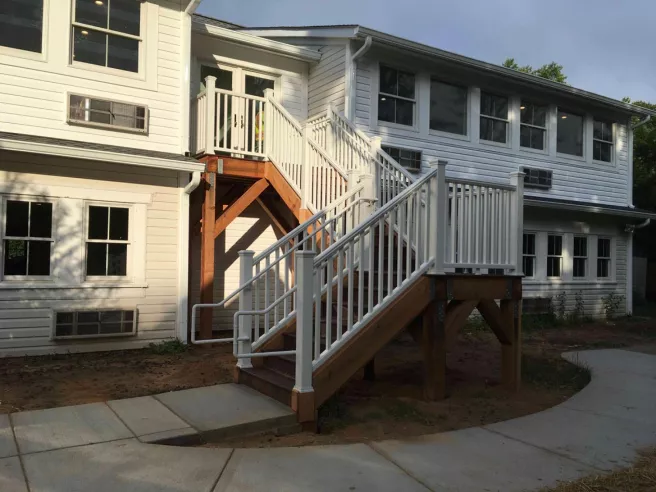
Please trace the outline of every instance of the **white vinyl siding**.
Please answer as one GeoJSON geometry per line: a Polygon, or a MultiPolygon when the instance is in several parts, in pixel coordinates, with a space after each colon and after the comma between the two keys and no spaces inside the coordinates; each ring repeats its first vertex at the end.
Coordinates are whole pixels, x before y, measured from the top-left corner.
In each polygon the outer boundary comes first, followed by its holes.
{"type": "Polygon", "coordinates": [[[308,117],[314,116],[325,110],[326,106],[333,103],[339,111],[344,111],[345,97],[346,53],[346,44],[335,46],[331,45],[321,47],[320,50],[322,57],[319,63],[312,65],[309,70],[308,91],[308,117]]]}
{"type": "MultiPolygon", "coordinates": [[[[466,139],[456,139],[429,130],[429,99],[431,78],[448,72],[429,69],[428,65],[416,63],[417,73],[418,96],[422,101],[418,104],[417,129],[406,129],[395,126],[380,128],[375,113],[378,95],[372,88],[376,86],[377,66],[381,60],[366,54],[357,64],[357,90],[355,122],[359,129],[371,136],[381,136],[386,145],[402,148],[411,148],[421,151],[425,163],[440,158],[448,162],[447,173],[465,175],[474,179],[508,182],[510,173],[524,167],[553,171],[552,185],[550,189],[525,189],[526,196],[544,197],[602,203],[612,205],[626,205],[630,200],[628,192],[629,165],[628,160],[628,133],[626,122],[615,122],[615,159],[612,164],[593,161],[590,148],[590,162],[569,156],[564,156],[556,153],[557,104],[549,104],[549,114],[547,118],[547,144],[548,154],[520,147],[519,123],[520,91],[517,96],[511,96],[509,108],[511,123],[517,125],[517,131],[511,131],[510,146],[489,145],[479,140],[479,113],[481,89],[474,86],[476,81],[461,80],[461,84],[470,86],[470,105],[471,137],[466,139]]],[[[588,116],[586,120],[590,127],[590,136],[585,140],[592,146],[592,118],[588,116]]],[[[407,59],[405,67],[411,63],[407,59]]]]}
{"type": "Polygon", "coordinates": [[[179,2],[172,0],[154,0],[142,3],[146,22],[142,25],[144,74],[137,74],[88,65],[70,63],[71,12],[72,3],[68,0],[49,0],[46,21],[43,60],[36,60],[8,54],[0,49],[0,131],[19,133],[159,151],[180,153],[182,132],[181,118],[182,114],[180,72],[182,36],[182,16],[179,2]],[[150,109],[148,135],[120,133],[103,129],[67,124],[67,93],[74,93],[146,106],[150,109]]]}
{"type": "Polygon", "coordinates": [[[0,151],[0,195],[43,196],[55,202],[53,224],[52,278],[47,281],[36,281],[10,285],[0,281],[0,356],[75,351],[91,351],[142,347],[148,343],[176,336],[178,297],[179,202],[180,192],[177,173],[129,166],[78,160],[71,160],[0,151]],[[119,281],[88,281],[84,279],[84,240],[83,213],[85,205],[101,199],[119,206],[132,203],[136,213],[135,221],[142,224],[131,239],[136,262],[133,278],[123,283],[119,281]],[[137,336],[117,339],[52,342],[53,311],[90,310],[138,310],[137,336]]]}

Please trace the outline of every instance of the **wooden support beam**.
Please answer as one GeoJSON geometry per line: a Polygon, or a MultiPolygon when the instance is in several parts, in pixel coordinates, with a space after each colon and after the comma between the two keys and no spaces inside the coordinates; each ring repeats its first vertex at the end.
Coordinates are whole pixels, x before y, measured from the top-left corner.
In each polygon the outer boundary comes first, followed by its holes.
{"type": "Polygon", "coordinates": [[[286,205],[299,220],[301,223],[300,212],[301,199],[287,181],[272,163],[267,163],[265,169],[265,176],[270,183],[285,203],[286,205]]]}
{"type": "Polygon", "coordinates": [[[483,299],[478,303],[477,308],[485,320],[497,337],[500,343],[506,345],[511,343],[510,332],[506,321],[502,316],[501,310],[494,300],[483,299]]]}
{"type": "MultiPolygon", "coordinates": [[[[202,208],[201,251],[201,268],[200,303],[213,303],[214,278],[215,270],[215,237],[214,233],[215,219],[215,209],[216,199],[215,195],[216,187],[216,174],[213,172],[203,173],[202,185],[204,189],[202,208]]],[[[211,338],[212,332],[212,309],[201,309],[200,318],[200,339],[206,339],[211,338]]]]}
{"type": "Polygon", "coordinates": [[[445,323],[447,304],[445,300],[437,300],[430,303],[422,315],[422,352],[424,364],[424,398],[429,401],[440,400],[446,398],[446,338],[445,323]]]}
{"type": "Polygon", "coordinates": [[[256,201],[260,206],[276,228],[280,233],[284,236],[292,230],[289,226],[285,227],[281,222],[279,218],[273,213],[271,209],[262,199],[262,197],[257,197],[256,201]]]}
{"type": "Polygon", "coordinates": [[[447,309],[445,322],[446,338],[447,347],[452,347],[456,341],[458,332],[470,315],[474,308],[476,308],[478,301],[474,300],[462,301],[452,300],[449,304],[447,309]]]}
{"type": "Polygon", "coordinates": [[[220,215],[216,221],[214,228],[214,238],[218,237],[228,226],[234,219],[244,212],[245,209],[254,202],[257,197],[269,186],[269,182],[266,179],[262,178],[251,186],[231,205],[220,215]]]}
{"type": "Polygon", "coordinates": [[[230,206],[243,192],[243,186],[240,184],[235,184],[230,186],[230,188],[226,192],[219,196],[217,194],[217,207],[221,212],[230,206]]]}
{"type": "Polygon", "coordinates": [[[509,343],[502,345],[502,382],[505,387],[512,391],[519,391],[521,384],[521,302],[516,300],[503,300],[500,307],[501,317],[509,335],[509,343]]]}
{"type": "Polygon", "coordinates": [[[228,157],[219,158],[223,161],[222,172],[221,174],[227,176],[247,178],[253,178],[257,179],[265,177],[265,170],[268,162],[236,158],[228,157]]]}

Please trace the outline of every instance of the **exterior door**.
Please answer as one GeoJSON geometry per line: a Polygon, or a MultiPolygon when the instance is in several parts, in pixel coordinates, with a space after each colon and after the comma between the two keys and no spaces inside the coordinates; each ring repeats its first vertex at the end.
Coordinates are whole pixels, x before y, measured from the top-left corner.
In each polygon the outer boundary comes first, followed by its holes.
{"type": "MultiPolygon", "coordinates": [[[[234,118],[233,101],[227,94],[219,93],[215,100],[215,115],[217,116],[215,122],[215,143],[216,147],[222,150],[231,149],[233,141],[232,129],[234,118]]],[[[201,65],[201,91],[205,89],[205,78],[213,75],[216,79],[215,88],[225,91],[234,91],[235,83],[238,80],[234,68],[221,66],[213,66],[201,65]]]]}

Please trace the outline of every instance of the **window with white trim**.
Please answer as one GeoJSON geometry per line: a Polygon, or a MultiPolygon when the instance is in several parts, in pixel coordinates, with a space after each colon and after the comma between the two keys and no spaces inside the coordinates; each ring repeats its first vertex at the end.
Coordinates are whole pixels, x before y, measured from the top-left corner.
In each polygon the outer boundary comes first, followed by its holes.
{"type": "Polygon", "coordinates": [[[563,254],[563,235],[553,235],[548,235],[547,250],[547,277],[554,278],[559,278],[562,276],[563,254]]]}
{"type": "Polygon", "coordinates": [[[611,238],[598,238],[597,253],[597,278],[609,278],[611,275],[611,238]]]}
{"type": "Polygon", "coordinates": [[[505,144],[508,140],[508,127],[509,123],[508,112],[508,98],[488,93],[481,92],[480,117],[480,139],[505,144]]]}
{"type": "Polygon", "coordinates": [[[566,154],[583,157],[584,139],[584,120],[583,116],[564,110],[559,108],[557,118],[557,153],[566,154]]]}
{"type": "Polygon", "coordinates": [[[573,278],[584,278],[587,276],[588,266],[587,268],[588,260],[588,238],[584,236],[574,236],[573,261],[573,278]]]}
{"type": "Polygon", "coordinates": [[[533,233],[523,233],[523,272],[526,277],[535,277],[536,251],[536,235],[533,233]]]}
{"type": "Polygon", "coordinates": [[[539,105],[522,99],[520,106],[520,147],[538,150],[545,150],[546,146],[546,137],[547,133],[546,122],[548,111],[548,106],[544,105],[539,105]]]}
{"type": "Polygon", "coordinates": [[[467,135],[468,90],[468,88],[443,82],[436,80],[431,80],[430,95],[430,111],[429,128],[433,130],[462,135],[467,135]]]}
{"type": "Polygon", "coordinates": [[[378,120],[408,126],[414,126],[416,101],[415,88],[415,74],[392,68],[380,64],[378,111],[378,120]]]}
{"type": "Polygon", "coordinates": [[[387,146],[381,146],[381,150],[382,150],[404,167],[410,170],[417,171],[421,170],[422,153],[421,152],[408,149],[399,148],[387,146]]]}
{"type": "Polygon", "coordinates": [[[27,277],[46,278],[51,275],[51,249],[53,241],[53,204],[46,202],[30,201],[7,199],[4,204],[3,259],[3,270],[4,278],[10,279],[15,278],[23,279],[27,277]]]}
{"type": "Polygon", "coordinates": [[[608,162],[612,162],[613,136],[613,124],[609,122],[595,119],[593,122],[593,160],[608,162]]]}
{"type": "Polygon", "coordinates": [[[130,208],[124,207],[89,205],[87,211],[86,258],[86,277],[101,277],[105,278],[116,277],[125,278],[128,274],[129,228],[130,208]]]}
{"type": "Polygon", "coordinates": [[[144,106],[71,94],[69,94],[69,111],[68,122],[74,124],[125,130],[137,133],[148,133],[148,108],[144,106]]]}
{"type": "Polygon", "coordinates": [[[58,339],[92,337],[101,337],[127,335],[134,335],[136,332],[136,310],[98,310],[90,311],[82,310],[80,311],[59,311],[55,313],[54,337],[58,339]]]}
{"type": "Polygon", "coordinates": [[[72,29],[72,60],[131,72],[138,72],[142,39],[141,34],[141,14],[142,2],[134,0],[74,0],[74,19],[72,29]]]}
{"type": "Polygon", "coordinates": [[[44,0],[2,0],[0,3],[0,46],[37,53],[42,53],[43,36],[44,0]]]}

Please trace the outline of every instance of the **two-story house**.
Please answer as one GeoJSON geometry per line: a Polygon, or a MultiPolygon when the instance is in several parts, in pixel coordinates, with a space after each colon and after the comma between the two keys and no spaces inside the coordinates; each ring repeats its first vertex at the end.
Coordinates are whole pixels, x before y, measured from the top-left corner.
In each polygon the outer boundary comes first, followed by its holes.
{"type": "MultiPolygon", "coordinates": [[[[218,303],[246,281],[243,249],[256,253],[250,277],[268,271],[254,297],[264,324],[293,316],[286,302],[273,307],[268,297],[290,292],[294,270],[285,249],[270,248],[310,217],[325,225],[330,215],[359,207],[381,208],[410,184],[432,173],[437,159],[445,160],[452,181],[444,231],[446,271],[482,274],[523,273],[525,297],[549,297],[565,291],[570,310],[579,292],[588,315],[600,315],[602,298],[611,293],[626,297],[626,311],[631,311],[631,232],[652,215],[632,208],[632,117],[644,122],[652,112],[631,105],[357,26],[248,28],[194,14],[200,0],[5,0],[0,6],[0,354],[9,355],[138,347],[155,340],[178,338],[212,338],[212,331],[233,329],[242,296],[236,294],[190,329],[190,307],[199,302],[218,303]],[[524,187],[524,220],[512,214],[513,195],[524,187]],[[518,251],[511,243],[516,223],[525,226],[518,251]],[[507,185],[511,172],[524,171],[523,185],[507,185]],[[459,219],[463,210],[473,218],[459,219]]],[[[388,231],[414,227],[417,239],[429,234],[438,221],[418,227],[419,208],[416,220],[389,219],[388,231]]],[[[403,249],[399,238],[399,250],[408,251],[407,268],[421,257],[417,245],[403,249]]]]}

